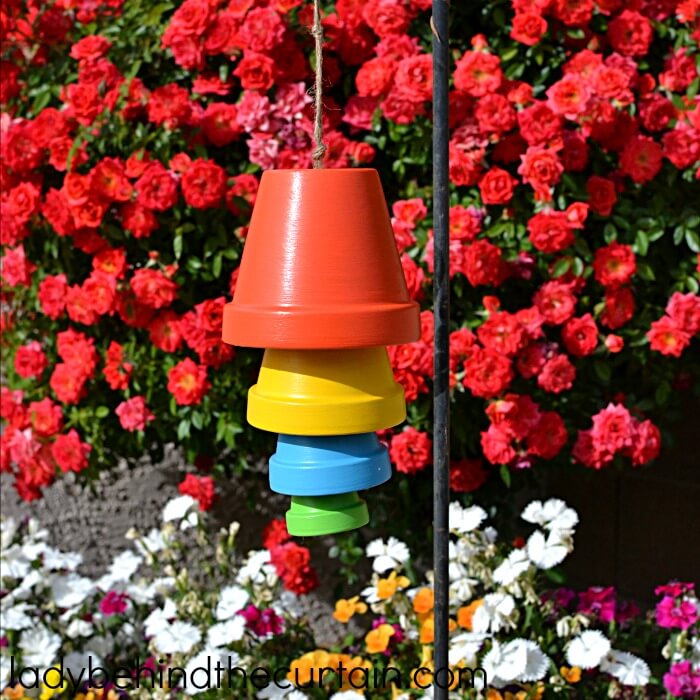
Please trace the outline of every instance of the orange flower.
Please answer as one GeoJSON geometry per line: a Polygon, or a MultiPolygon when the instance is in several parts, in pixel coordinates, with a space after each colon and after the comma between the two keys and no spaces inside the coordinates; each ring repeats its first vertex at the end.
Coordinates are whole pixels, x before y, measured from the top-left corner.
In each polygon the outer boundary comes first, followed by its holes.
{"type": "Polygon", "coordinates": [[[388,578],[380,579],[377,583],[377,597],[381,600],[389,600],[396,592],[396,591],[407,587],[410,583],[409,579],[404,576],[398,576],[396,572],[392,571],[388,578]]]}
{"type": "Polygon", "coordinates": [[[483,603],[482,598],[474,601],[467,606],[463,606],[458,610],[457,619],[459,626],[471,631],[472,627],[472,619],[475,612],[483,603]]]}
{"type": "Polygon", "coordinates": [[[363,602],[359,602],[359,596],[355,596],[349,599],[341,599],[336,602],[335,609],[333,617],[340,622],[346,623],[356,614],[364,614],[367,610],[367,605],[363,602]]]}
{"type": "Polygon", "coordinates": [[[8,686],[2,692],[1,698],[11,700],[20,700],[25,697],[24,689],[21,684],[17,684],[12,688],[8,686]]]}
{"type": "Polygon", "coordinates": [[[368,653],[382,653],[387,649],[391,636],[395,634],[395,629],[390,625],[385,623],[370,631],[365,637],[366,648],[368,653]]]}
{"type": "Polygon", "coordinates": [[[434,608],[434,593],[432,589],[423,586],[416,594],[413,600],[413,608],[414,612],[421,614],[429,612],[434,608]]]}
{"type": "Polygon", "coordinates": [[[581,678],[581,668],[575,666],[570,668],[563,665],[560,669],[560,673],[563,678],[568,682],[566,683],[574,684],[579,682],[581,678]]]}
{"type": "Polygon", "coordinates": [[[287,679],[296,685],[303,686],[318,683],[318,678],[320,669],[332,666],[335,656],[322,649],[318,649],[312,652],[309,652],[291,662],[289,671],[287,675],[287,679]]]}
{"type": "MultiPolygon", "coordinates": [[[[434,615],[431,614],[422,622],[419,640],[422,644],[431,644],[434,640],[434,615]]],[[[448,626],[449,631],[452,631],[456,629],[457,625],[453,619],[449,619],[448,626]]]]}

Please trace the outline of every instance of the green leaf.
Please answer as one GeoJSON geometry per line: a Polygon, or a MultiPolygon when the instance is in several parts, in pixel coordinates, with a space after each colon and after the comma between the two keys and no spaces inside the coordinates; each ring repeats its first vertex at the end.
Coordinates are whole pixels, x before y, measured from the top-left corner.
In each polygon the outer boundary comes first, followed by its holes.
{"type": "Polygon", "coordinates": [[[662,405],[666,404],[671,394],[671,390],[669,384],[663,381],[657,388],[655,394],[655,400],[658,405],[662,405]]]}
{"type": "Polygon", "coordinates": [[[598,360],[594,362],[594,370],[599,379],[604,383],[607,384],[610,380],[612,373],[610,366],[606,361],[602,360],[598,360]]]}
{"type": "Polygon", "coordinates": [[[183,248],[183,236],[181,230],[178,230],[175,234],[173,242],[173,250],[176,261],[179,261],[181,257],[183,248]]]}
{"type": "Polygon", "coordinates": [[[696,231],[690,230],[686,230],[685,236],[686,242],[689,248],[695,253],[700,253],[700,235],[696,231]]]}
{"type": "Polygon", "coordinates": [[[499,471],[500,476],[502,480],[506,487],[510,488],[512,483],[511,472],[507,465],[501,465],[499,471]]]}
{"type": "Polygon", "coordinates": [[[562,258],[555,263],[553,270],[553,277],[556,278],[560,277],[568,272],[571,266],[571,259],[567,258],[562,258]]]}
{"type": "Polygon", "coordinates": [[[110,411],[108,407],[106,406],[98,406],[95,410],[95,416],[98,418],[103,418],[109,415],[110,411]]]}

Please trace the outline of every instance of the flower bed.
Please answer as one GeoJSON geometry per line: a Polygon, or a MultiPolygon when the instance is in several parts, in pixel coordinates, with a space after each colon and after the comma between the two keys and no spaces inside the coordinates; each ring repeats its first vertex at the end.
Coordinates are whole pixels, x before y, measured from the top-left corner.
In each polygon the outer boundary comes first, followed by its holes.
{"type": "MultiPolygon", "coordinates": [[[[364,632],[349,635],[333,649],[318,648],[302,616],[302,596],[314,587],[315,577],[307,549],[290,540],[283,524],[275,520],[265,529],[263,549],[242,553],[235,548],[239,523],[212,535],[206,517],[190,496],[181,496],[165,505],[162,526],[147,533],[128,532],[132,545],[120,553],[96,581],[80,574],[80,556],[52,549],[39,523],[3,521],[1,535],[2,588],[0,653],[2,698],[22,698],[35,679],[42,700],[61,697],[96,698],[204,697],[313,698],[418,698],[432,681],[433,595],[430,580],[414,575],[408,546],[394,537],[372,541],[365,550],[374,573],[357,595],[337,601],[333,617],[344,625],[352,618],[364,632]],[[205,570],[192,569],[186,554],[194,543],[204,552],[205,570]],[[245,670],[226,676],[196,676],[217,663],[245,670]],[[91,691],[87,668],[103,668],[104,677],[94,676],[91,691]],[[170,678],[171,694],[152,686],[170,678]]],[[[700,689],[700,606],[692,584],[675,582],[657,588],[657,609],[645,615],[632,603],[619,599],[613,588],[593,588],[578,593],[563,587],[551,588],[559,565],[572,550],[578,515],[561,500],[533,501],[521,512],[530,536],[511,544],[498,535],[481,507],[450,504],[451,673],[462,682],[454,697],[474,698],[627,697],[696,697],[700,689]],[[471,669],[477,689],[485,676],[489,689],[482,694],[471,688],[471,669]]]]}

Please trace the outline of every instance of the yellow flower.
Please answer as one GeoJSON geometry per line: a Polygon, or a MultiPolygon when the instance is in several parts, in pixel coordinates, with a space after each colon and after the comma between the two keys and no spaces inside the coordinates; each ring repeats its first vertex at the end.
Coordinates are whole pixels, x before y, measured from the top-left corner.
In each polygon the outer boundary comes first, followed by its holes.
{"type": "Polygon", "coordinates": [[[492,689],[488,689],[486,695],[486,700],[504,700],[503,696],[498,690],[492,689]]]}
{"type": "Polygon", "coordinates": [[[103,688],[91,689],[89,688],[86,693],[79,693],[75,696],[75,700],[121,700],[119,695],[114,689],[106,690],[103,688]]]}
{"type": "Polygon", "coordinates": [[[15,687],[6,687],[3,691],[1,697],[8,700],[20,700],[25,697],[24,688],[18,683],[15,687]]]}
{"type": "Polygon", "coordinates": [[[45,682],[41,684],[41,689],[39,697],[39,700],[49,700],[53,697],[59,695],[63,692],[68,689],[68,682],[63,679],[60,670],[54,667],[52,667],[45,672],[45,682]]]}
{"type": "Polygon", "coordinates": [[[389,600],[396,592],[398,590],[406,588],[410,583],[409,579],[404,576],[398,576],[396,572],[392,571],[387,579],[379,579],[377,586],[377,595],[380,600],[389,600]]]}
{"type": "Polygon", "coordinates": [[[384,623],[369,632],[365,637],[366,648],[368,653],[379,653],[383,652],[387,649],[391,636],[395,634],[395,630],[391,625],[384,623]]]}
{"type": "Polygon", "coordinates": [[[457,619],[459,626],[471,631],[472,627],[472,619],[475,612],[483,603],[483,599],[479,599],[474,601],[467,606],[463,606],[458,610],[457,619]]]}
{"type": "Polygon", "coordinates": [[[290,666],[290,670],[287,675],[287,679],[296,685],[301,686],[311,684],[318,684],[320,672],[320,669],[332,666],[335,656],[330,654],[324,650],[319,649],[312,652],[308,652],[299,658],[291,662],[290,666]]]}
{"type": "Polygon", "coordinates": [[[581,678],[581,668],[575,666],[570,668],[563,665],[560,669],[560,673],[563,678],[568,682],[566,683],[574,684],[579,682],[581,678]]]}
{"type": "Polygon", "coordinates": [[[350,678],[356,687],[363,683],[369,672],[372,668],[371,662],[359,656],[353,657],[347,654],[338,654],[335,663],[334,668],[339,667],[341,662],[343,667],[342,674],[339,679],[341,690],[355,689],[350,682],[350,678]],[[356,671],[356,669],[361,669],[361,671],[356,671]]]}
{"type": "Polygon", "coordinates": [[[336,602],[335,609],[333,617],[340,622],[346,623],[356,614],[364,614],[367,610],[367,605],[363,602],[359,602],[359,596],[355,596],[349,599],[341,599],[336,602]]]}
{"type": "Polygon", "coordinates": [[[416,594],[413,600],[413,610],[420,615],[431,611],[434,606],[434,594],[431,588],[423,587],[416,594]]]}

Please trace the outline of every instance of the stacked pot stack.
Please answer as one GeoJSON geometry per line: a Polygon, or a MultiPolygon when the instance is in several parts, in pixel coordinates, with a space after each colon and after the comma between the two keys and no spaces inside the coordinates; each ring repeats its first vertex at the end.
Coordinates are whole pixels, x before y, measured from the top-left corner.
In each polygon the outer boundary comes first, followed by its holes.
{"type": "Polygon", "coordinates": [[[377,440],[376,431],[398,425],[406,416],[404,392],[394,379],[385,346],[415,341],[420,336],[419,309],[408,294],[379,177],[375,169],[270,170],[262,176],[241,263],[234,299],[224,308],[223,341],[233,345],[266,348],[257,384],[249,390],[247,418],[250,425],[279,434],[277,448],[269,463],[270,489],[293,497],[285,519],[291,535],[323,535],[357,528],[369,522],[367,507],[356,492],[376,486],[391,478],[388,450],[377,440]]]}

